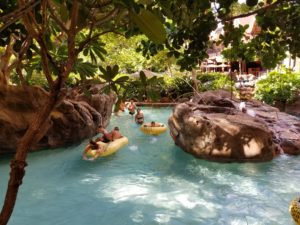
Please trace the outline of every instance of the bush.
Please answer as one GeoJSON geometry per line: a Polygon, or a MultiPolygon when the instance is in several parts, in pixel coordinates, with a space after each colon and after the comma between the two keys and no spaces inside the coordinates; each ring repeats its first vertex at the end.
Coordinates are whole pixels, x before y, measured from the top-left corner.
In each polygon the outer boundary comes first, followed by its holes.
{"type": "Polygon", "coordinates": [[[194,91],[193,83],[192,79],[188,76],[181,75],[177,75],[173,77],[169,77],[165,76],[164,79],[164,84],[162,88],[167,95],[174,100],[180,97],[185,97],[192,94],[194,91]]]}
{"type": "Polygon", "coordinates": [[[199,90],[201,91],[205,91],[212,90],[222,89],[230,91],[232,85],[232,90],[235,91],[234,82],[233,80],[231,84],[230,76],[228,74],[222,73],[200,73],[202,74],[197,74],[197,78],[200,82],[199,90]]]}
{"type": "MultiPolygon", "coordinates": [[[[32,73],[24,76],[25,80],[28,85],[37,86],[39,86],[47,90],[49,89],[49,86],[46,78],[43,74],[36,71],[32,71],[32,73]]],[[[17,84],[17,85],[21,84],[21,82],[18,75],[15,73],[13,73],[10,78],[10,80],[13,84],[17,84]]]]}
{"type": "Polygon", "coordinates": [[[277,102],[285,103],[294,101],[300,89],[300,74],[291,72],[290,70],[287,70],[282,73],[273,71],[269,73],[266,77],[262,77],[256,84],[255,93],[255,98],[259,100],[263,101],[268,104],[273,105],[277,102]]]}

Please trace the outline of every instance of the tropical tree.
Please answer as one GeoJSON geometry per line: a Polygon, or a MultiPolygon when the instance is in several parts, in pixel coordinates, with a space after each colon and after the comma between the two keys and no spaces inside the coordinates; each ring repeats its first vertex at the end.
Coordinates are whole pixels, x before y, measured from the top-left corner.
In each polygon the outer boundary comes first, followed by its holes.
{"type": "Polygon", "coordinates": [[[164,82],[162,77],[153,76],[148,78],[145,74],[144,71],[140,71],[139,75],[139,79],[137,79],[129,85],[134,87],[131,89],[135,91],[134,96],[141,100],[155,100],[159,99],[160,95],[161,88],[161,84],[164,82]]]}
{"type": "MultiPolygon", "coordinates": [[[[74,70],[77,71],[83,68],[74,65],[86,62],[80,61],[80,53],[90,56],[94,62],[97,61],[96,56],[101,59],[101,55],[105,53],[102,47],[101,36],[110,32],[123,32],[131,30],[130,26],[135,28],[128,16],[129,14],[137,25],[144,26],[138,20],[144,20],[142,13],[138,13],[140,7],[133,2],[119,1],[108,1],[76,0],[72,1],[64,0],[51,0],[31,1],[20,0],[16,1],[1,1],[0,7],[1,11],[0,26],[1,33],[0,44],[6,48],[1,57],[1,65],[0,82],[4,85],[8,85],[9,78],[14,68],[23,85],[27,85],[24,78],[23,74],[28,69],[33,55],[38,55],[41,63],[40,67],[42,74],[46,77],[49,89],[49,93],[44,106],[37,112],[35,117],[19,144],[14,158],[11,162],[11,171],[3,207],[0,216],[0,224],[7,224],[14,207],[19,187],[25,174],[26,160],[27,153],[32,144],[39,139],[39,130],[44,125],[52,110],[60,101],[62,98],[61,94],[69,74],[74,70]]],[[[153,35],[153,29],[164,29],[159,20],[149,11],[144,8],[143,13],[148,15],[148,18],[158,21],[157,25],[147,31],[148,36],[154,36],[153,40],[157,42],[163,41],[166,34],[162,32],[158,35],[153,35]]]]}
{"type": "Polygon", "coordinates": [[[110,93],[112,90],[117,96],[117,101],[115,105],[115,111],[116,113],[119,109],[121,102],[125,100],[123,99],[127,96],[123,94],[121,94],[121,90],[122,88],[124,89],[126,81],[128,81],[129,77],[127,76],[118,76],[119,72],[119,68],[118,65],[114,65],[113,67],[109,66],[105,67],[107,68],[105,70],[101,65],[99,68],[102,73],[98,76],[105,81],[106,85],[103,91],[107,93],[110,93]]]}

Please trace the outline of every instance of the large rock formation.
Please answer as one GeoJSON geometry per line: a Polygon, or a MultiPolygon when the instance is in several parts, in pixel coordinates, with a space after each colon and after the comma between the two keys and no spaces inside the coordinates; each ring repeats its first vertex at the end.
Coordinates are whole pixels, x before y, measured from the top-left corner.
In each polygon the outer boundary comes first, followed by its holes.
{"type": "Polygon", "coordinates": [[[209,160],[224,162],[269,161],[280,151],[291,154],[300,154],[300,121],[295,117],[285,113],[281,113],[278,109],[256,101],[248,101],[244,110],[239,109],[241,105],[239,100],[234,98],[230,99],[230,93],[223,91],[209,91],[195,96],[190,102],[179,104],[175,107],[172,115],[169,120],[170,132],[176,144],[185,151],[192,154],[197,157],[209,160]]]}
{"type": "Polygon", "coordinates": [[[300,117],[300,95],[299,93],[295,101],[291,103],[286,105],[285,110],[285,112],[296,116],[300,117]]]}
{"type": "MultiPolygon", "coordinates": [[[[51,113],[50,117],[46,122],[45,126],[40,128],[40,141],[33,146],[32,150],[44,148],[52,148],[72,144],[96,134],[97,128],[99,124],[107,125],[111,116],[114,97],[102,94],[94,90],[89,97],[83,97],[83,95],[78,95],[71,99],[66,99],[60,102],[51,113]]],[[[36,112],[45,104],[45,100],[48,93],[37,87],[26,87],[26,88],[11,86],[0,87],[0,153],[14,152],[20,139],[24,134],[30,123],[32,122],[36,112]]]]}

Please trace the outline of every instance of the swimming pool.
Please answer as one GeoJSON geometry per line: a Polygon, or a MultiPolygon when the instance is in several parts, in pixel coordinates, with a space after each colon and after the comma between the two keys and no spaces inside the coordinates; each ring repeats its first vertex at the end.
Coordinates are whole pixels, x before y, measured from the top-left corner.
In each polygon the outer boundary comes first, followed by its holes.
{"type": "MultiPolygon", "coordinates": [[[[160,224],[183,225],[205,224],[258,225],[283,225],[294,224],[288,212],[289,203],[292,199],[300,195],[299,183],[300,177],[299,157],[282,156],[268,163],[221,164],[197,159],[185,153],[174,145],[168,132],[158,136],[147,136],[140,132],[132,116],[125,113],[119,117],[112,117],[110,127],[119,126],[122,133],[129,138],[129,144],[114,155],[93,162],[81,160],[81,153],[88,141],[84,141],[80,145],[53,150],[48,150],[29,154],[25,179],[20,189],[16,206],[9,224],[14,225],[130,225],[138,224],[147,225],[160,224]]],[[[149,121],[153,120],[166,123],[171,112],[171,108],[160,109],[144,108],[145,120],[149,121]]],[[[2,204],[6,188],[9,170],[9,158],[2,156],[0,160],[0,201],[2,204]]]]}

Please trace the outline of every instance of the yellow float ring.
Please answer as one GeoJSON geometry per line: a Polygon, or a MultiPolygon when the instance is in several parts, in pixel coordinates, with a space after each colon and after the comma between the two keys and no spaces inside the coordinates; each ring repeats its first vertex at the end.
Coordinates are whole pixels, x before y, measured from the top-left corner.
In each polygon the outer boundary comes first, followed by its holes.
{"type": "Polygon", "coordinates": [[[128,144],[128,138],[124,136],[123,137],[107,143],[102,142],[100,141],[96,143],[98,144],[104,148],[105,150],[101,155],[100,157],[103,157],[108,156],[115,153],[116,152],[126,145],[128,144]]]}
{"type": "Polygon", "coordinates": [[[93,150],[88,147],[89,149],[84,155],[87,159],[88,160],[94,160],[100,157],[104,157],[113,154],[119,150],[123,147],[128,144],[128,139],[127,137],[123,137],[107,143],[106,143],[99,141],[96,143],[99,145],[103,148],[104,148],[104,150],[101,154],[97,154],[97,151],[99,150],[93,150]]]}
{"type": "Polygon", "coordinates": [[[292,201],[289,208],[289,211],[292,216],[294,220],[297,225],[300,225],[300,199],[299,197],[292,200],[292,201]]]}
{"type": "Polygon", "coordinates": [[[166,125],[162,124],[164,123],[159,123],[160,126],[155,127],[151,127],[150,123],[146,124],[141,125],[140,129],[143,133],[151,135],[160,135],[160,134],[165,132],[167,129],[166,125]]]}

